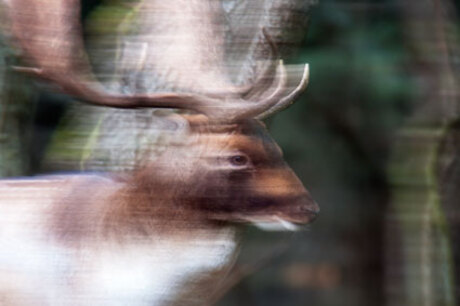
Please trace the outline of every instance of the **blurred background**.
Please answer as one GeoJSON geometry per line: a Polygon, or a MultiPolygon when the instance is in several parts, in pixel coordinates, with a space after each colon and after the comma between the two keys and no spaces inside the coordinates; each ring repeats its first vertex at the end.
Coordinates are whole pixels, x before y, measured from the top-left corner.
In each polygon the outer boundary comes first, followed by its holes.
{"type": "MultiPolygon", "coordinates": [[[[309,63],[311,72],[309,87],[293,106],[268,120],[270,131],[285,153],[285,158],[299,176],[321,207],[320,218],[304,231],[293,233],[269,233],[248,227],[242,245],[242,253],[230,282],[237,283],[217,305],[319,305],[323,306],[342,305],[456,305],[460,297],[460,250],[457,246],[460,236],[460,187],[460,156],[458,68],[460,63],[459,24],[460,3],[448,0],[381,0],[343,1],[321,0],[299,17],[308,27],[308,32],[296,33],[300,46],[285,57],[288,64],[309,63]]],[[[100,122],[98,110],[80,106],[76,111],[70,97],[50,93],[24,76],[14,73],[8,68],[17,63],[17,52],[10,47],[4,37],[1,43],[0,74],[0,176],[17,176],[56,171],[77,171],[96,154],[87,138],[100,122]],[[70,146],[80,148],[78,154],[66,149],[70,146]],[[91,109],[82,122],[82,114],[91,109]]],[[[106,40],[113,25],[105,22],[127,14],[120,9],[120,1],[94,1],[84,0],[82,16],[86,29],[85,37],[91,53],[93,65],[108,75],[100,59],[108,56],[102,50],[113,47],[106,40]]],[[[101,114],[113,121],[119,114],[101,114]]]]}

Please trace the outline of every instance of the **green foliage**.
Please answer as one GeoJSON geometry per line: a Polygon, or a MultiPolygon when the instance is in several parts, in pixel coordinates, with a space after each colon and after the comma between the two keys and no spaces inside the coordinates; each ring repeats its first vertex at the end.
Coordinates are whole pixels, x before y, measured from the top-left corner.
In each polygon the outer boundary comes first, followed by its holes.
{"type": "MultiPolygon", "coordinates": [[[[409,71],[410,55],[409,50],[405,49],[401,33],[402,29],[396,11],[387,13],[387,18],[380,17],[375,21],[369,12],[353,10],[344,5],[336,7],[334,2],[324,0],[312,17],[311,29],[303,50],[294,62],[309,62],[311,69],[310,85],[306,92],[294,106],[274,119],[273,127],[275,135],[286,152],[287,158],[308,156],[307,160],[313,159],[316,166],[323,165],[332,171],[321,169],[310,171],[304,177],[311,177],[311,173],[321,173],[328,172],[332,180],[352,182],[357,185],[373,176],[381,176],[388,150],[388,138],[391,137],[411,108],[411,101],[414,97],[415,87],[409,71]]],[[[391,1],[385,1],[391,9],[391,1]]]]}

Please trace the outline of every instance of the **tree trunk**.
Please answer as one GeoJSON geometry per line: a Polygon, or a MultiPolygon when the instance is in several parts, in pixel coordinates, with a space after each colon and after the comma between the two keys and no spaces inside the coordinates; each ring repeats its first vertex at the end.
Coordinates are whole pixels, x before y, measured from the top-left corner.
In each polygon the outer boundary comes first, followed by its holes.
{"type": "Polygon", "coordinates": [[[452,3],[446,0],[427,0],[425,1],[407,1],[403,7],[403,11],[406,22],[408,43],[415,49],[414,73],[418,77],[419,93],[415,102],[415,112],[402,129],[393,150],[393,157],[389,169],[390,179],[393,186],[393,195],[392,208],[387,215],[387,288],[389,295],[389,305],[455,305],[459,297],[458,284],[455,279],[458,275],[459,256],[455,231],[459,228],[460,220],[458,216],[458,188],[451,188],[459,182],[459,143],[458,130],[459,106],[458,75],[455,70],[456,66],[453,56],[458,56],[460,50],[456,37],[452,3]]]}

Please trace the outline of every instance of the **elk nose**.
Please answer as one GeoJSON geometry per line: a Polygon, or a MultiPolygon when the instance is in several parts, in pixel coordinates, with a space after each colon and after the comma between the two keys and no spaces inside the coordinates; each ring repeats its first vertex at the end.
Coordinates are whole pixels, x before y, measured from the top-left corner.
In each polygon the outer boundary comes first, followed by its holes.
{"type": "Polygon", "coordinates": [[[318,217],[320,210],[319,206],[308,194],[306,201],[305,200],[299,207],[300,212],[308,217],[308,223],[312,222],[318,217]]]}
{"type": "Polygon", "coordinates": [[[303,214],[307,215],[309,220],[307,221],[310,223],[312,222],[318,217],[319,213],[320,210],[318,205],[314,202],[313,201],[313,205],[309,204],[304,205],[300,206],[300,210],[303,214]]]}

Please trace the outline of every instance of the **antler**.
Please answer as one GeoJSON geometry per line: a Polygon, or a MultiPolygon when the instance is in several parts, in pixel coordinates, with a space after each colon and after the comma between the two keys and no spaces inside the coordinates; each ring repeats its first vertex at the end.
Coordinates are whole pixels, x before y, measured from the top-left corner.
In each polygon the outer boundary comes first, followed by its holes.
{"type": "MultiPolygon", "coordinates": [[[[273,60],[251,86],[246,86],[239,91],[219,94],[203,95],[188,93],[162,93],[129,95],[115,94],[107,91],[96,79],[92,73],[90,64],[85,53],[80,22],[80,0],[11,0],[6,2],[10,19],[11,31],[26,60],[36,67],[32,68],[21,67],[16,69],[36,76],[59,86],[62,91],[94,105],[122,108],[139,108],[148,107],[188,109],[204,114],[212,119],[230,121],[251,117],[264,117],[288,105],[296,95],[306,87],[308,79],[308,66],[305,66],[304,75],[299,85],[288,95],[284,96],[286,84],[286,72],[282,60],[273,60]],[[260,90],[268,84],[269,89],[260,90]]],[[[267,32],[263,29],[263,33],[270,46],[274,56],[278,57],[276,46],[270,38],[267,32]]]]}

